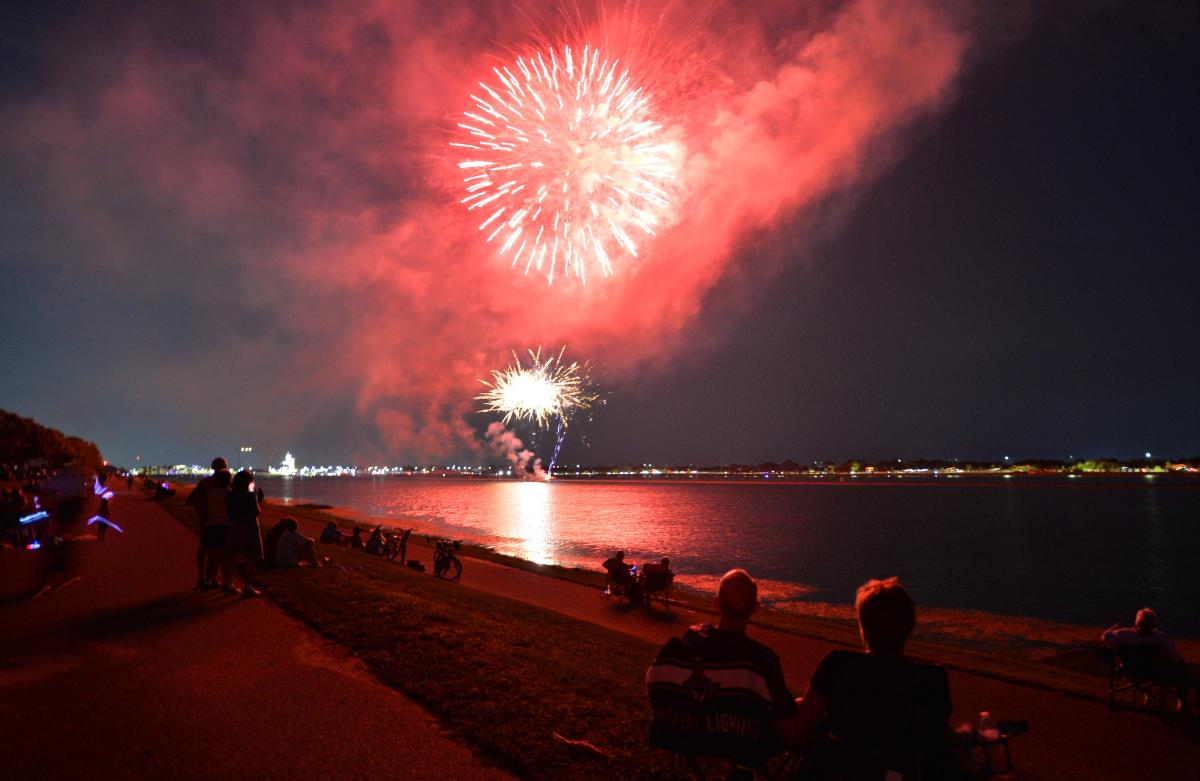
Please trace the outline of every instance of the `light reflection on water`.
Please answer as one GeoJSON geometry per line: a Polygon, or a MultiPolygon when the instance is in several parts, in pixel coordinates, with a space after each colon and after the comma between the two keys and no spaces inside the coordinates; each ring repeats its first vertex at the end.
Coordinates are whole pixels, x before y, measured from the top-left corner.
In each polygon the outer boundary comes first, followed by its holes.
{"type": "Polygon", "coordinates": [[[1101,626],[1131,619],[1136,608],[1152,603],[1165,627],[1178,634],[1200,637],[1200,571],[1192,565],[1200,544],[1200,481],[1164,478],[1121,481],[1012,479],[987,483],[974,479],[927,485],[884,480],[818,484],[555,481],[551,483],[398,478],[321,478],[301,480],[260,479],[269,496],[330,504],[382,519],[415,519],[422,533],[445,533],[490,544],[501,552],[540,562],[593,566],[620,547],[639,563],[668,555],[685,581],[706,582],[729,567],[744,566],[757,576],[782,585],[773,588],[780,599],[849,603],[858,584],[869,577],[902,576],[920,604],[1022,615],[1101,626]]]}
{"type": "Polygon", "coordinates": [[[496,485],[500,495],[495,503],[497,509],[496,534],[518,542],[520,546],[519,557],[541,564],[555,563],[551,526],[552,489],[549,483],[539,481],[502,482],[496,485]]]}

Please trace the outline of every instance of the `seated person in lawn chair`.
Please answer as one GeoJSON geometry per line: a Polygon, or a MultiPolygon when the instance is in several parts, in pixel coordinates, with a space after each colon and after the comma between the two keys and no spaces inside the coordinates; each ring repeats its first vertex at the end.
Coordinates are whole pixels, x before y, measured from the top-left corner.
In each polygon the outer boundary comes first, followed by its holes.
{"type": "Polygon", "coordinates": [[[669,557],[664,557],[657,563],[647,563],[642,566],[642,589],[646,606],[649,607],[653,599],[657,598],[667,607],[669,607],[669,592],[674,576],[670,569],[670,561],[669,557]]]}
{"type": "Polygon", "coordinates": [[[640,602],[640,588],[636,576],[636,568],[625,561],[625,551],[618,551],[615,555],[602,563],[602,567],[607,571],[606,585],[604,596],[613,596],[620,597],[629,596],[632,603],[634,599],[633,592],[637,593],[640,602]]]}
{"type": "Polygon", "coordinates": [[[805,695],[798,702],[798,729],[807,739],[802,778],[823,781],[901,781],[963,778],[953,747],[948,722],[952,712],[948,675],[943,668],[910,660],[902,654],[916,621],[915,603],[897,578],[869,581],[858,589],[855,607],[864,648],[862,652],[840,649],[829,652],[819,664],[805,695]]]}
{"type": "Polygon", "coordinates": [[[744,570],[734,569],[722,576],[717,597],[718,623],[693,626],[681,636],[667,641],[646,673],[646,684],[653,711],[650,744],[682,756],[695,776],[707,778],[706,768],[712,758],[725,759],[733,771],[727,778],[769,776],[768,761],[780,756],[798,739],[797,704],[786,684],[778,656],[769,648],[745,635],[750,617],[757,607],[757,584],[744,570]]]}
{"type": "Polygon", "coordinates": [[[1131,691],[1136,700],[1137,693],[1144,694],[1148,703],[1156,688],[1161,707],[1166,709],[1166,694],[1170,692],[1177,697],[1180,709],[1187,707],[1191,685],[1184,660],[1170,636],[1158,628],[1156,612],[1146,606],[1137,612],[1134,627],[1121,627],[1115,624],[1103,633],[1102,640],[1106,647],[1105,657],[1111,664],[1109,702],[1113,703],[1116,693],[1131,691]]]}

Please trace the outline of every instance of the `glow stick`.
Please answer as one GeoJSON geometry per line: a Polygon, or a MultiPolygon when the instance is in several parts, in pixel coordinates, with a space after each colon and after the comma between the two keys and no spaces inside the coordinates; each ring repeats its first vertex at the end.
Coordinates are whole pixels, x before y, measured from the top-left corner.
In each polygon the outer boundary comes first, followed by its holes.
{"type": "Polygon", "coordinates": [[[91,525],[96,522],[102,522],[115,529],[119,532],[123,534],[123,529],[111,520],[98,515],[96,515],[87,521],[87,525],[91,525]]]}

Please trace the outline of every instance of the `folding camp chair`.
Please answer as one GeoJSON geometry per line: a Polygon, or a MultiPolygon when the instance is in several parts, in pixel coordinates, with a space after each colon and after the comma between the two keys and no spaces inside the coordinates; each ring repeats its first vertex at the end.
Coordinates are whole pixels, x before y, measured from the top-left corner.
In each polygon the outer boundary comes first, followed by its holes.
{"type": "Polygon", "coordinates": [[[1166,713],[1168,694],[1178,703],[1184,702],[1184,693],[1179,684],[1179,676],[1175,668],[1159,646],[1146,643],[1135,645],[1117,645],[1108,652],[1110,667],[1109,705],[1115,707],[1117,695],[1129,692],[1133,706],[1139,707],[1139,697],[1148,707],[1153,701],[1157,701],[1160,712],[1166,713]]]}

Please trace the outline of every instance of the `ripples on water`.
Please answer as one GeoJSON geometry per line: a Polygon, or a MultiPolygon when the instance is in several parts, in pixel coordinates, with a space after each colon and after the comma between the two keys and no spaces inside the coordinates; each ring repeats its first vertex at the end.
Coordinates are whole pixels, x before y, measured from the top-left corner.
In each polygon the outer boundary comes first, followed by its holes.
{"type": "Polygon", "coordinates": [[[1134,611],[1147,603],[1157,608],[1164,628],[1179,634],[1200,637],[1200,571],[1194,565],[1200,546],[1200,482],[1193,477],[1122,478],[903,479],[850,479],[809,483],[557,481],[550,483],[395,477],[391,478],[260,479],[270,497],[330,504],[380,519],[415,518],[419,525],[488,543],[501,552],[538,562],[593,566],[621,547],[637,562],[668,555],[685,582],[703,584],[730,567],[741,566],[773,584],[767,595],[772,601],[850,602],[856,586],[869,577],[901,576],[922,605],[1036,617],[1092,625],[1131,621],[1134,611]]]}

